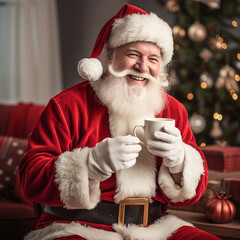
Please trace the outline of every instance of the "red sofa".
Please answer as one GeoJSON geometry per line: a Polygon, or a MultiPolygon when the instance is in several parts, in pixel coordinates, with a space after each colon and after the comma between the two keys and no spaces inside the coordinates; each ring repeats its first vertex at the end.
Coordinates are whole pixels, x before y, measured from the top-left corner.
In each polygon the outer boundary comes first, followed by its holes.
{"type": "Polygon", "coordinates": [[[36,205],[29,201],[25,198],[20,186],[19,180],[17,176],[18,167],[19,163],[27,149],[27,139],[37,122],[45,106],[24,103],[20,103],[16,105],[12,105],[0,104],[0,239],[9,239],[14,240],[23,239],[23,236],[34,228],[39,217],[36,205]]]}

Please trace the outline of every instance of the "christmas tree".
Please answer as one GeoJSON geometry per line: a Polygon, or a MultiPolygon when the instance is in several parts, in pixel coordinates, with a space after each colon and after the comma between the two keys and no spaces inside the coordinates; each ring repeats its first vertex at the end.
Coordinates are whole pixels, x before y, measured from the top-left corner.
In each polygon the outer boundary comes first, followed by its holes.
{"type": "Polygon", "coordinates": [[[159,0],[159,3],[174,15],[173,35],[175,44],[175,51],[172,64],[169,69],[170,81],[172,85],[171,94],[184,104],[189,114],[189,118],[191,126],[196,138],[198,145],[202,146],[216,144],[238,146],[240,145],[240,100],[239,91],[240,49],[240,0],[159,0]]]}

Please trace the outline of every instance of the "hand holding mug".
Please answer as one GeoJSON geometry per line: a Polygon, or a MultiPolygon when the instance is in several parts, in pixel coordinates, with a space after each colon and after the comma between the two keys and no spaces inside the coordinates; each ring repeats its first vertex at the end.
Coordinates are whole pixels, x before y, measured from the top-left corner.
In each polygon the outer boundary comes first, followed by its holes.
{"type": "Polygon", "coordinates": [[[127,136],[120,136],[113,138],[107,138],[96,144],[96,146],[90,149],[88,160],[88,164],[91,174],[95,179],[99,179],[104,180],[110,177],[112,173],[125,169],[129,168],[135,165],[138,155],[142,147],[139,144],[139,139],[135,137],[129,135],[127,136]]]}
{"type": "Polygon", "coordinates": [[[149,152],[156,156],[162,157],[164,165],[169,168],[170,173],[177,173],[183,170],[184,151],[183,144],[181,134],[178,128],[175,127],[175,119],[155,118],[153,119],[149,119],[145,120],[144,126],[138,126],[140,125],[135,126],[134,131],[134,135],[136,135],[137,127],[141,127],[145,130],[145,134],[146,146],[149,152]]]}

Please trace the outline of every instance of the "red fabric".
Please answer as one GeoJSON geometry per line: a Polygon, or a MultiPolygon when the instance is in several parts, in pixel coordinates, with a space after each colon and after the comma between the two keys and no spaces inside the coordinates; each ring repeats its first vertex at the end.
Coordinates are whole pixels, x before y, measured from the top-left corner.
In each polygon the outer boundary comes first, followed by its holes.
{"type": "Polygon", "coordinates": [[[177,232],[172,235],[169,239],[170,240],[217,240],[221,239],[211,234],[196,228],[194,227],[184,226],[180,228],[179,228],[177,232]]]}
{"type": "Polygon", "coordinates": [[[35,218],[35,216],[34,209],[32,205],[28,205],[20,203],[10,202],[0,201],[0,212],[1,220],[6,219],[18,219],[31,218],[35,218]]]}
{"type": "Polygon", "coordinates": [[[95,43],[91,56],[93,58],[97,58],[101,53],[109,35],[111,31],[113,22],[117,19],[124,17],[124,16],[137,13],[142,14],[148,14],[148,13],[141,9],[131,5],[127,4],[120,9],[118,13],[105,24],[99,34],[95,43]]]}
{"type": "Polygon", "coordinates": [[[35,228],[36,224],[36,217],[35,219],[33,218],[7,218],[9,219],[0,220],[0,227],[1,239],[21,240],[24,239],[24,236],[35,228]]]}
{"type": "Polygon", "coordinates": [[[21,103],[17,105],[0,105],[0,135],[5,135],[0,137],[0,153],[1,161],[0,165],[1,171],[0,181],[1,185],[0,194],[0,225],[1,239],[23,239],[25,234],[36,228],[37,218],[34,209],[33,204],[28,201],[24,196],[19,181],[15,179],[19,163],[27,149],[27,138],[35,126],[45,106],[21,103]]]}
{"type": "Polygon", "coordinates": [[[202,148],[207,160],[209,169],[226,172],[235,171],[239,171],[240,169],[240,147],[228,146],[223,147],[221,146],[213,145],[211,146],[207,146],[202,148]]]}
{"type": "Polygon", "coordinates": [[[40,105],[29,104],[19,103],[14,109],[12,112],[8,127],[7,135],[9,136],[13,136],[21,138],[28,138],[29,135],[33,130],[41,114],[45,107],[40,105]]]}
{"type": "Polygon", "coordinates": [[[7,134],[8,126],[11,115],[13,110],[14,110],[15,106],[16,105],[10,105],[0,104],[0,117],[1,115],[0,120],[0,135],[4,135],[6,136],[7,134]]]}
{"type": "MultiPolygon", "coordinates": [[[[31,201],[40,203],[46,205],[63,205],[60,198],[58,187],[55,182],[55,162],[59,155],[66,151],[70,151],[76,148],[86,147],[94,147],[97,143],[110,136],[108,110],[99,101],[89,83],[85,81],[66,90],[50,100],[49,104],[44,111],[38,124],[31,136],[29,143],[29,150],[20,164],[19,171],[22,186],[26,195],[31,201]]],[[[172,97],[168,95],[168,103],[164,111],[164,117],[168,117],[176,119],[176,125],[182,133],[182,137],[184,142],[196,148],[204,158],[202,153],[197,146],[188,121],[188,116],[186,111],[182,104],[172,97]]],[[[159,188],[156,199],[164,203],[169,203],[180,206],[196,202],[203,194],[206,188],[208,175],[206,161],[204,161],[205,175],[202,176],[196,191],[196,196],[183,202],[177,203],[172,203],[159,188]]],[[[113,197],[115,193],[116,185],[115,175],[113,174],[111,178],[101,182],[101,200],[113,201],[113,197]]],[[[39,223],[39,227],[46,226],[58,219],[44,214],[39,223]]],[[[162,160],[158,157],[156,160],[159,169],[162,160]]],[[[159,117],[163,116],[163,112],[157,116],[159,117]]]]}
{"type": "Polygon", "coordinates": [[[26,198],[23,192],[20,182],[19,178],[19,174],[17,174],[16,179],[14,190],[14,196],[23,203],[30,205],[32,207],[33,207],[33,203],[26,198]]]}

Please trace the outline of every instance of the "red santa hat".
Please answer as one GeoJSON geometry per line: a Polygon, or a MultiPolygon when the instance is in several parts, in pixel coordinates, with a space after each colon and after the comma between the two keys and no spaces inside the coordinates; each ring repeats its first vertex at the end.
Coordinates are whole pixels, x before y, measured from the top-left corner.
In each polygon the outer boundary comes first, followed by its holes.
{"type": "Polygon", "coordinates": [[[103,73],[103,69],[102,64],[97,58],[101,53],[103,49],[107,41],[110,48],[115,48],[120,46],[131,42],[142,41],[146,41],[154,43],[161,48],[162,56],[162,61],[164,65],[170,62],[173,54],[173,44],[172,31],[168,24],[156,15],[157,14],[151,13],[149,14],[143,10],[132,5],[126,4],[120,10],[117,14],[106,23],[100,32],[95,43],[91,56],[91,58],[85,58],[79,61],[78,66],[78,72],[81,77],[90,81],[94,81],[99,79],[103,73]]]}

